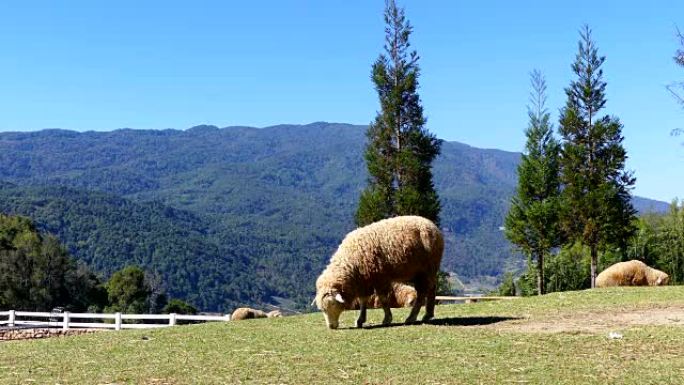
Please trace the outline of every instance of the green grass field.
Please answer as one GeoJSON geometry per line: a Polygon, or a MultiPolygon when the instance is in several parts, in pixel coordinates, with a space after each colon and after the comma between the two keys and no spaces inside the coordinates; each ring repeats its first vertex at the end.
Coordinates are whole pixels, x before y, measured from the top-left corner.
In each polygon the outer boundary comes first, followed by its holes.
{"type": "MultiPolygon", "coordinates": [[[[551,294],[543,297],[484,303],[437,306],[435,323],[418,325],[352,329],[355,312],[344,312],[340,330],[328,330],[320,314],[138,331],[102,332],[83,336],[0,343],[0,384],[362,384],[684,384],[684,287],[659,288],[623,288],[551,294]],[[621,333],[622,339],[608,339],[609,332],[621,333]]],[[[371,311],[369,319],[371,325],[379,323],[382,311],[371,311]]],[[[394,310],[395,321],[407,316],[407,310],[394,310]]]]}

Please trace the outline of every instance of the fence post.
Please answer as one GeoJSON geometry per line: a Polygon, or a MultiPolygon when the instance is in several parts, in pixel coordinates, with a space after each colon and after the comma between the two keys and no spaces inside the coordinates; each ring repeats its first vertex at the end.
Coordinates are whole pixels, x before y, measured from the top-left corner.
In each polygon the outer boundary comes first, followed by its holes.
{"type": "Polygon", "coordinates": [[[169,326],[173,326],[176,325],[176,313],[170,313],[169,316],[169,326]]]}
{"type": "Polygon", "coordinates": [[[65,330],[68,330],[69,328],[70,317],[70,313],[67,311],[66,310],[63,314],[63,324],[62,328],[65,330]]]}
{"type": "Polygon", "coordinates": [[[15,310],[9,310],[8,319],[8,323],[9,327],[14,327],[15,325],[15,321],[16,317],[15,310]]]}
{"type": "Polygon", "coordinates": [[[121,330],[122,326],[122,316],[120,312],[116,312],[115,315],[115,330],[121,330]]]}

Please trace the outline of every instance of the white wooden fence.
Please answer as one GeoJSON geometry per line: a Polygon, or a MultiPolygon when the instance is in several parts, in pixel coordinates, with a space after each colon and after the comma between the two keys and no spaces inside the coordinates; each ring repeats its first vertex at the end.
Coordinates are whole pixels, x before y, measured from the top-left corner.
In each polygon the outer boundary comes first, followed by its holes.
{"type": "Polygon", "coordinates": [[[506,300],[515,300],[521,298],[516,296],[436,296],[436,300],[440,302],[456,302],[473,303],[483,301],[506,300]]]}
{"type": "Polygon", "coordinates": [[[9,310],[0,312],[0,327],[31,327],[35,328],[54,327],[59,327],[63,329],[82,328],[94,328],[119,330],[167,327],[176,325],[177,321],[230,321],[230,314],[220,316],[168,314],[137,314],[107,313],[82,313],[60,312],[33,312],[9,310]],[[126,320],[144,320],[166,321],[165,323],[125,323],[126,320]]]}

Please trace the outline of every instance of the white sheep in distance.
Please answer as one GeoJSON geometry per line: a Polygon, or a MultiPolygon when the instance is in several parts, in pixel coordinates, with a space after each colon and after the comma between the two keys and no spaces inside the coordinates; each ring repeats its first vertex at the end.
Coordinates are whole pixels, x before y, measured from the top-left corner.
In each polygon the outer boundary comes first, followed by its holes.
{"type": "Polygon", "coordinates": [[[269,318],[282,317],[282,313],[278,310],[274,310],[267,313],[263,311],[246,307],[242,307],[234,310],[232,314],[230,319],[235,321],[240,320],[252,319],[261,318],[269,318]]]}
{"type": "Polygon", "coordinates": [[[612,265],[601,272],[596,278],[596,287],[625,286],[657,286],[666,285],[670,282],[668,274],[656,269],[650,267],[641,261],[637,260],[631,260],[624,262],[620,262],[612,265]]]}
{"type": "Polygon", "coordinates": [[[401,216],[379,221],[353,231],[346,236],[332,257],[329,264],[316,281],[317,292],[314,301],[317,306],[324,314],[327,326],[332,329],[338,328],[340,314],[356,300],[360,305],[360,313],[355,325],[361,328],[366,320],[366,306],[368,298],[373,294],[377,294],[384,310],[383,325],[391,324],[392,316],[388,299],[393,289],[393,282],[404,282],[412,284],[416,288],[417,298],[405,323],[412,323],[416,321],[421,305],[426,303],[423,321],[431,319],[434,315],[437,276],[444,248],[443,236],[437,226],[428,219],[417,216],[401,216]]]}

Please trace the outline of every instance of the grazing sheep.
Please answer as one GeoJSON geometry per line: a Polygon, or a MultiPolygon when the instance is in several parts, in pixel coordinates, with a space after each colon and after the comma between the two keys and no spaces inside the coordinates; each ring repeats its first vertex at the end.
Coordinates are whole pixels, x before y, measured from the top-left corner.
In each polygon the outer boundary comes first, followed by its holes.
{"type": "Polygon", "coordinates": [[[262,318],[267,318],[282,317],[282,313],[278,310],[274,310],[268,313],[263,311],[245,307],[241,307],[234,310],[231,316],[231,320],[240,320],[262,318]]]}
{"type": "Polygon", "coordinates": [[[648,266],[643,262],[636,260],[629,260],[631,261],[617,263],[603,270],[596,278],[596,287],[623,286],[654,286],[667,285],[669,282],[669,277],[666,273],[648,266]]]}
{"type": "Polygon", "coordinates": [[[340,314],[357,299],[360,306],[360,313],[355,325],[360,328],[366,320],[366,306],[371,295],[376,293],[384,311],[383,325],[391,323],[392,317],[389,300],[394,282],[406,282],[414,285],[417,295],[406,323],[415,322],[422,303],[426,303],[426,311],[423,320],[428,320],[434,316],[434,311],[437,277],[444,247],[443,237],[437,226],[429,220],[418,216],[401,216],[377,222],[350,232],[344,239],[332,257],[329,264],[316,281],[317,292],[314,301],[318,308],[323,311],[327,326],[332,329],[337,329],[340,314]]]}

